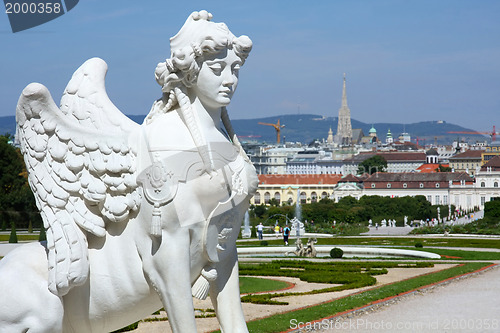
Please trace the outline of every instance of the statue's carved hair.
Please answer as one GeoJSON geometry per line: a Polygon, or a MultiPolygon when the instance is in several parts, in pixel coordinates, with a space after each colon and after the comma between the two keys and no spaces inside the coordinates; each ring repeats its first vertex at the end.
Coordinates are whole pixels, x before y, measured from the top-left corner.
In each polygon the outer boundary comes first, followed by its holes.
{"type": "MultiPolygon", "coordinates": [[[[233,49],[244,63],[252,47],[252,41],[246,36],[242,36],[229,40],[229,37],[235,37],[227,30],[226,36],[222,35],[217,36],[207,35],[200,45],[194,43],[177,50],[172,50],[172,57],[164,62],[158,64],[155,71],[155,79],[162,88],[162,92],[166,95],[163,99],[167,103],[170,99],[173,104],[175,102],[170,95],[174,94],[174,88],[181,86],[188,88],[195,84],[202,65],[208,55],[215,54],[226,48],[233,49]]],[[[170,104],[166,111],[170,110],[175,106],[170,104]]]]}
{"type": "MultiPolygon", "coordinates": [[[[146,119],[146,123],[150,123],[156,116],[176,109],[188,128],[195,143],[199,148],[201,156],[207,168],[212,169],[213,167],[209,157],[208,151],[205,152],[207,145],[194,119],[189,99],[186,94],[186,89],[192,87],[196,82],[201,67],[207,56],[218,53],[224,49],[232,49],[235,53],[244,63],[252,48],[252,41],[246,36],[235,37],[224,23],[218,23],[210,22],[212,15],[205,11],[193,12],[177,35],[171,38],[171,58],[158,64],[155,71],[155,77],[163,92],[162,98],[154,103],[151,111],[146,119]]],[[[234,134],[227,116],[227,112],[224,107],[223,122],[234,143],[239,146],[234,134]]]]}

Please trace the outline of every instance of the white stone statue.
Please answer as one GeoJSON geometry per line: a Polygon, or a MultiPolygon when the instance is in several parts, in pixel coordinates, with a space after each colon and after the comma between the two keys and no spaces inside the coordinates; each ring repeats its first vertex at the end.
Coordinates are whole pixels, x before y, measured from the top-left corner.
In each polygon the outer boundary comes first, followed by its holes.
{"type": "Polygon", "coordinates": [[[106,94],[104,80],[107,69],[105,62],[96,58],[88,60],[74,74],[66,88],[59,109],[44,86],[35,82],[24,89],[17,107],[18,136],[29,174],[29,180],[47,232],[47,244],[33,243],[17,248],[0,261],[0,332],[110,332],[141,319],[162,307],[166,309],[173,332],[196,332],[192,295],[203,299],[209,293],[223,332],[248,332],[240,303],[236,241],[244,214],[258,183],[255,171],[232,129],[226,109],[238,84],[238,72],[251,50],[252,42],[247,36],[235,37],[224,24],[211,22],[212,14],[203,11],[192,13],[178,34],[170,39],[171,57],[157,66],[155,75],[164,95],[156,101],[142,126],[132,122],[113,105],[106,94]]]}
{"type": "Polygon", "coordinates": [[[304,235],[305,233],[305,228],[304,223],[297,219],[297,217],[295,217],[290,221],[291,227],[291,235],[293,235],[297,237],[300,237],[300,235],[304,235]]]}
{"type": "Polygon", "coordinates": [[[305,255],[305,249],[303,244],[300,238],[297,238],[296,242],[295,243],[296,247],[295,251],[290,251],[285,253],[287,256],[292,253],[299,257],[301,257],[305,255]]]}
{"type": "Polygon", "coordinates": [[[316,257],[317,253],[317,251],[314,244],[318,243],[316,238],[309,238],[307,243],[305,247],[300,238],[297,238],[296,243],[296,247],[295,251],[290,251],[285,253],[286,257],[287,256],[292,253],[299,257],[308,257],[312,258],[316,257]]]}
{"type": "Polygon", "coordinates": [[[317,239],[315,238],[309,238],[307,244],[306,249],[306,253],[305,255],[306,257],[315,258],[317,254],[317,250],[315,248],[315,244],[317,243],[317,239]]]}

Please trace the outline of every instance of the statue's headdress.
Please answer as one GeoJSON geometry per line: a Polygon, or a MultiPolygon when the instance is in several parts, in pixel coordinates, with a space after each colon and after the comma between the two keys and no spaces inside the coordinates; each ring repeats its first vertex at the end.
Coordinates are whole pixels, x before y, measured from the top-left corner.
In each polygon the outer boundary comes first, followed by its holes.
{"type": "MultiPolygon", "coordinates": [[[[224,23],[216,23],[211,21],[213,15],[204,10],[197,12],[193,12],[188,18],[177,34],[170,39],[171,55],[174,57],[175,52],[191,47],[196,56],[201,56],[204,51],[209,51],[217,49],[223,46],[228,47],[232,47],[232,41],[235,37],[224,23]]],[[[188,52],[192,50],[184,50],[188,52]]]]}

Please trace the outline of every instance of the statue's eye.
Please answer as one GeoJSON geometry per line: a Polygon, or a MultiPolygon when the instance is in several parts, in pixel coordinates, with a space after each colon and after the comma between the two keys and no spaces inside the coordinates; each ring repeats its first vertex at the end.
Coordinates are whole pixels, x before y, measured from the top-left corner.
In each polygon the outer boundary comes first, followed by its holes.
{"type": "Polygon", "coordinates": [[[220,75],[222,71],[222,69],[223,69],[221,64],[219,63],[216,63],[212,64],[208,66],[212,71],[214,73],[217,75],[220,75]]]}
{"type": "Polygon", "coordinates": [[[235,64],[233,67],[233,73],[238,73],[241,67],[241,65],[239,64],[235,64]]]}

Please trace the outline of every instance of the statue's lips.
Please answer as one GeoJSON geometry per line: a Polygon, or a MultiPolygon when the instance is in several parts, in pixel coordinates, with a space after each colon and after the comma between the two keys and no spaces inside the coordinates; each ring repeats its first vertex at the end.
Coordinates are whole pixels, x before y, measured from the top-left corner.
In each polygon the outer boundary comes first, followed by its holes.
{"type": "Polygon", "coordinates": [[[224,97],[230,98],[232,95],[232,91],[229,89],[225,90],[218,91],[220,92],[218,93],[224,97]]]}

